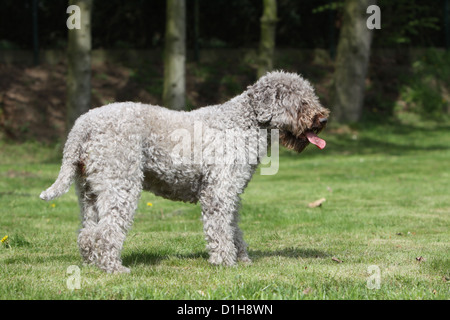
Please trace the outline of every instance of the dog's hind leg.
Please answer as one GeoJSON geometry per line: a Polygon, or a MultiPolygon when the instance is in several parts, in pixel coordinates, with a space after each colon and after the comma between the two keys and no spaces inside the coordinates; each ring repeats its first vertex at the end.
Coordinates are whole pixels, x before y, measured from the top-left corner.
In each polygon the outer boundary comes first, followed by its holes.
{"type": "Polygon", "coordinates": [[[128,231],[131,227],[142,189],[143,175],[140,149],[138,143],[129,143],[125,146],[118,147],[118,142],[115,143],[116,149],[104,150],[90,161],[87,165],[86,173],[89,186],[95,196],[95,209],[97,213],[97,223],[92,227],[91,220],[85,220],[86,227],[80,234],[85,243],[88,247],[80,251],[89,250],[89,258],[101,269],[110,273],[130,272],[128,268],[122,266],[121,251],[128,231]],[[117,152],[121,149],[126,155],[117,152]]]}
{"type": "Polygon", "coordinates": [[[122,265],[121,256],[121,252],[126,235],[132,224],[135,211],[136,211],[139,197],[142,187],[137,184],[133,185],[131,181],[120,181],[115,185],[111,186],[101,192],[97,196],[97,206],[99,213],[99,220],[97,225],[93,228],[91,236],[94,242],[92,248],[95,259],[95,264],[103,270],[109,273],[116,273],[129,272],[130,270],[122,265]]]}
{"type": "Polygon", "coordinates": [[[94,229],[98,222],[98,212],[95,204],[96,202],[97,196],[93,193],[84,177],[76,178],[76,189],[79,201],[80,210],[81,226],[78,237],[78,244],[81,255],[85,263],[94,263],[95,259],[92,248],[94,247],[93,236],[94,229]]]}

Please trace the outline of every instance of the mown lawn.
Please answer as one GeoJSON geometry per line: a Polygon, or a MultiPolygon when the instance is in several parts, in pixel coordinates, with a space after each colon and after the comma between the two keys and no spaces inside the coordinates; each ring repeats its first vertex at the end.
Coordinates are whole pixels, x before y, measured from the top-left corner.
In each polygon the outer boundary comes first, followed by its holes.
{"type": "Polygon", "coordinates": [[[142,195],[134,225],[127,238],[123,252],[123,263],[132,269],[131,274],[115,275],[106,274],[94,267],[83,265],[76,245],[77,231],[79,225],[77,200],[73,189],[66,195],[50,203],[42,202],[37,195],[54,181],[59,169],[60,156],[57,148],[31,143],[20,144],[0,143],[0,238],[8,235],[8,240],[0,246],[0,299],[450,299],[450,124],[429,124],[411,126],[389,125],[353,129],[331,128],[321,135],[329,142],[323,151],[311,146],[301,155],[282,150],[279,172],[272,176],[256,175],[243,196],[241,224],[253,264],[229,268],[209,266],[203,237],[199,206],[168,201],[148,193],[142,195]],[[66,283],[74,276],[66,271],[73,265],[80,267],[80,289],[70,290],[66,283]],[[309,208],[307,204],[321,198],[327,199],[321,207],[309,208]],[[376,274],[375,269],[379,276],[379,288],[374,287],[376,274]]]}

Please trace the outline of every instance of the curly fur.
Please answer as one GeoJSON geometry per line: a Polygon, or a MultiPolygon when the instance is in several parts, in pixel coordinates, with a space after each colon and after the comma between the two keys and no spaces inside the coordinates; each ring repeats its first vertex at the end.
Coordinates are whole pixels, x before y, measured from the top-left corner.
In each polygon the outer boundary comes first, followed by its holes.
{"type": "Polygon", "coordinates": [[[250,133],[260,129],[279,129],[281,144],[298,152],[302,151],[309,143],[304,134],[308,130],[319,132],[324,126],[322,119],[328,117],[329,111],[321,106],[310,83],[299,75],[280,71],[268,73],[238,96],[223,104],[205,107],[189,112],[175,111],[160,107],[131,102],[115,103],[91,110],[79,118],[70,132],[64,149],[61,169],[58,178],[52,186],[41,193],[41,199],[51,200],[67,192],[72,182],[75,181],[81,213],[82,227],[79,232],[78,243],[81,255],[86,262],[94,264],[108,272],[130,272],[122,264],[120,255],[127,232],[131,226],[141,191],[146,190],[168,199],[190,202],[200,202],[205,236],[211,264],[235,265],[237,261],[250,262],[241,231],[238,226],[238,213],[241,195],[250,180],[264,152],[251,145],[239,144],[231,151],[219,152],[226,138],[223,132],[234,134],[236,138],[252,138],[250,133]],[[202,158],[189,162],[173,151],[179,141],[174,141],[173,132],[181,128],[193,138],[186,145],[201,149],[202,158]],[[258,155],[256,163],[240,162],[236,161],[238,155],[254,152],[258,155]],[[214,152],[219,153],[223,161],[215,163],[205,161],[214,152]],[[198,123],[204,128],[199,134],[195,132],[195,127],[198,123]]]}

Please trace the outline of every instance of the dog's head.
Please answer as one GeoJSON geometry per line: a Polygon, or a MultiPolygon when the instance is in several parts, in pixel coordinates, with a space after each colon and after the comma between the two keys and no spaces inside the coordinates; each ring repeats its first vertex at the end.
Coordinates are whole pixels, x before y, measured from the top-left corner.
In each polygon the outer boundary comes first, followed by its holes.
{"type": "Polygon", "coordinates": [[[325,142],[316,135],[321,132],[326,125],[328,120],[329,110],[322,107],[310,83],[297,74],[278,71],[268,73],[257,81],[254,85],[248,87],[247,93],[257,121],[261,127],[280,130],[280,140],[281,144],[290,149],[300,152],[311,142],[321,148],[325,147],[325,142]]]}

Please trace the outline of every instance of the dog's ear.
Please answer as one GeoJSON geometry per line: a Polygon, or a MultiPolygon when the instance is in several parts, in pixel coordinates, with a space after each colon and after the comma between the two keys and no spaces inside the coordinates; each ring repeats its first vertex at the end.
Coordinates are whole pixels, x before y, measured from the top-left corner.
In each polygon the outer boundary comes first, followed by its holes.
{"type": "Polygon", "coordinates": [[[269,124],[273,116],[274,107],[275,101],[277,97],[277,93],[275,88],[265,87],[260,86],[256,84],[247,87],[247,92],[250,102],[250,104],[256,116],[257,121],[262,124],[269,124]]]}

